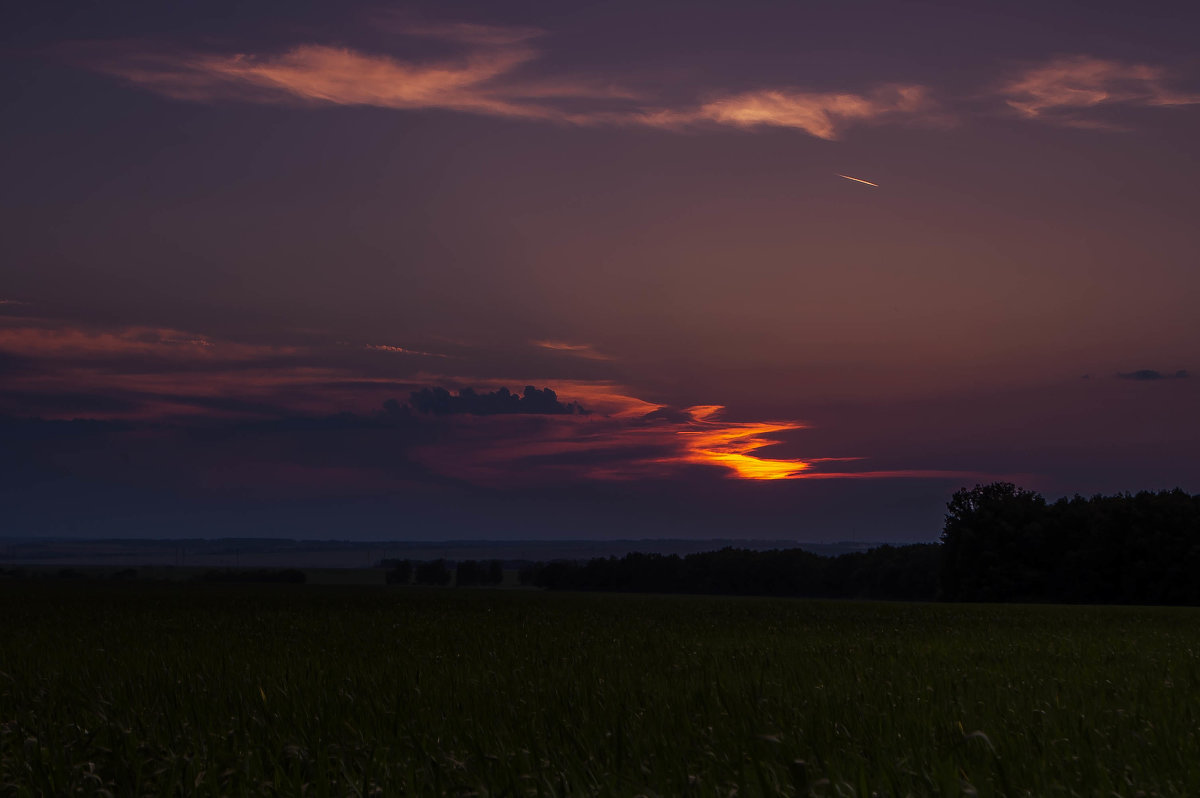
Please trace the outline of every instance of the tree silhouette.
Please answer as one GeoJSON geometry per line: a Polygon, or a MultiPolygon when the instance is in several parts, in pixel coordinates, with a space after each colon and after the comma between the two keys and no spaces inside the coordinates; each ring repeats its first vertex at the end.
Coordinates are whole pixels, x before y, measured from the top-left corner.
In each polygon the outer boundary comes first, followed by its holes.
{"type": "Polygon", "coordinates": [[[444,558],[431,561],[418,563],[415,567],[415,580],[417,584],[443,586],[449,584],[453,574],[444,558]]]}

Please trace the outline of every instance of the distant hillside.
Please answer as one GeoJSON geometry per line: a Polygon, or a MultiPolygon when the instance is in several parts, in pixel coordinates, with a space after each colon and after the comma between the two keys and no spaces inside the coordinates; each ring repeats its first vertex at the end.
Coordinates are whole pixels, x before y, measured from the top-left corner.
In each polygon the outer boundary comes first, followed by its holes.
{"type": "Polygon", "coordinates": [[[801,548],[824,557],[865,550],[881,544],[861,542],[809,543],[791,540],[679,539],[609,540],[445,541],[374,541],[300,540],[269,538],[227,538],[219,539],[116,539],[94,540],[66,539],[22,539],[0,540],[0,563],[6,566],[29,565],[59,565],[281,568],[292,567],[352,568],[374,567],[383,559],[435,560],[481,560],[524,561],[587,560],[599,557],[621,557],[632,552],[685,555],[731,547],[758,551],[801,548]]]}

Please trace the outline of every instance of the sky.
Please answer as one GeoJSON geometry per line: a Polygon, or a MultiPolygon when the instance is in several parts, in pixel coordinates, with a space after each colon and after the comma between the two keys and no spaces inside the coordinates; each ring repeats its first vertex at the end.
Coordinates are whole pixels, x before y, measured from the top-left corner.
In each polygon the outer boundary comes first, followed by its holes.
{"type": "Polygon", "coordinates": [[[1200,493],[1200,224],[1200,68],[1194,4],[878,2],[140,3],[11,4],[0,15],[0,443],[0,537],[294,537],[351,539],[716,538],[905,542],[937,539],[953,491],[1000,479],[1055,497],[1177,488],[1200,493]]]}

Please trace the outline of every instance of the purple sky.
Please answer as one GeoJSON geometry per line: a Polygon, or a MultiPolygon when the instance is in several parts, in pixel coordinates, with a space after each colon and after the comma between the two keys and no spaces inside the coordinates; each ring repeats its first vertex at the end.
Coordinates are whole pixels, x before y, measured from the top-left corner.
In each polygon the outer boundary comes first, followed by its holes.
{"type": "Polygon", "coordinates": [[[304,536],[349,538],[678,537],[928,540],[938,536],[944,504],[956,488],[1004,478],[1048,495],[1200,487],[1200,262],[1200,73],[1194,5],[883,3],[638,3],[218,4],[27,5],[0,16],[4,120],[0,153],[0,472],[6,536],[304,536]]]}

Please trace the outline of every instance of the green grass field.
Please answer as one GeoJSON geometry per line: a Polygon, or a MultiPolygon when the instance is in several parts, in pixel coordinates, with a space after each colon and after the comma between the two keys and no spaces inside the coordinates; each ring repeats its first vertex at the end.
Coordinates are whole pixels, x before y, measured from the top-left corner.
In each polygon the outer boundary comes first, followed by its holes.
{"type": "Polygon", "coordinates": [[[0,794],[7,795],[615,795],[1033,795],[1200,795],[1200,611],[1185,609],[919,605],[727,598],[549,594],[522,591],[385,589],[356,587],[58,583],[0,583],[0,794]]]}

